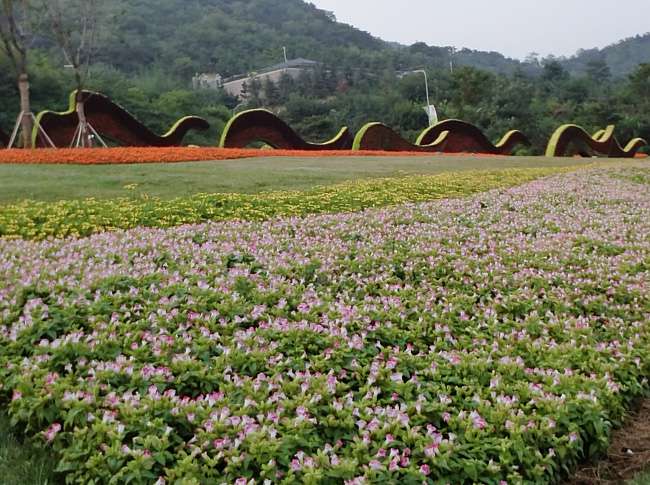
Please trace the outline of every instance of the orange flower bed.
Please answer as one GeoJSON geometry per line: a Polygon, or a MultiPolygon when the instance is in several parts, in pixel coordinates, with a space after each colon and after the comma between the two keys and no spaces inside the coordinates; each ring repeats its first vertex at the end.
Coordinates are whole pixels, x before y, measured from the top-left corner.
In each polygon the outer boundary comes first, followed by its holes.
{"type": "Polygon", "coordinates": [[[636,153],[635,156],[637,158],[648,158],[650,155],[649,155],[645,153],[636,153]]]}
{"type": "MultiPolygon", "coordinates": [[[[24,150],[17,149],[5,150],[0,150],[0,164],[83,164],[93,165],[106,164],[171,163],[195,161],[202,161],[225,160],[260,157],[335,157],[358,156],[425,156],[440,155],[439,153],[411,152],[359,151],[313,151],[207,148],[176,147],[170,148],[141,147],[123,148],[60,149],[46,149],[24,150]]],[[[460,156],[468,154],[444,154],[460,156]]],[[[485,154],[480,156],[494,156],[485,154]]]]}

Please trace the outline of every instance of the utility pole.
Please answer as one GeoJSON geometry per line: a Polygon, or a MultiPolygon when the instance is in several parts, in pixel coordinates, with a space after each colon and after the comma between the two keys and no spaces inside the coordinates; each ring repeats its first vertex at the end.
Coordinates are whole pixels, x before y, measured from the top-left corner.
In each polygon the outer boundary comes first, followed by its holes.
{"type": "Polygon", "coordinates": [[[455,47],[450,47],[450,71],[452,75],[454,71],[454,65],[453,61],[455,53],[455,47]]]}
{"type": "Polygon", "coordinates": [[[412,73],[420,73],[424,75],[425,83],[426,99],[427,105],[425,108],[428,118],[429,122],[429,126],[434,125],[437,121],[437,114],[433,105],[431,105],[430,100],[428,82],[428,78],[427,74],[425,70],[416,70],[412,73]]]}

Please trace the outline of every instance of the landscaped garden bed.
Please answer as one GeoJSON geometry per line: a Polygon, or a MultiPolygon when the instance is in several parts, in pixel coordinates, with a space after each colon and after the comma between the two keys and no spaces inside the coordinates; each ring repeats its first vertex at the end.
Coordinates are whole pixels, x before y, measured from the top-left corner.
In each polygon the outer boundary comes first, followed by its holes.
{"type": "Polygon", "coordinates": [[[55,202],[39,202],[28,200],[0,206],[0,237],[19,237],[27,239],[42,239],[50,237],[84,236],[113,229],[126,229],[144,226],[165,228],[185,224],[219,220],[262,220],[277,216],[302,216],[307,214],[345,212],[409,202],[427,201],[440,198],[462,196],[498,188],[504,188],[523,183],[551,174],[577,170],[577,166],[452,172],[426,176],[419,175],[385,179],[357,180],[306,191],[281,191],[256,194],[200,194],[168,200],[163,200],[146,196],[138,198],[67,200],[55,202]]]}
{"type": "MultiPolygon", "coordinates": [[[[83,150],[71,149],[0,150],[0,164],[77,164],[88,165],[111,164],[154,163],[168,163],[211,160],[222,160],[263,157],[321,157],[380,156],[389,157],[402,156],[432,156],[432,153],[383,151],[354,151],[350,150],[330,151],[308,151],[275,149],[263,150],[252,148],[248,149],[230,148],[188,147],[116,147],[114,148],[92,148],[83,150]]],[[[448,156],[462,156],[467,154],[444,154],[448,156]]],[[[495,156],[486,154],[477,156],[490,157],[495,156]]]]}
{"type": "MultiPolygon", "coordinates": [[[[40,240],[0,239],[0,396],[17,428],[39,438],[60,459],[59,470],[70,482],[201,483],[366,483],[543,483],[557,480],[583,458],[607,449],[610,429],[621,421],[631,400],[647,391],[650,368],[650,188],[647,168],[586,170],[556,175],[513,188],[489,178],[475,190],[466,190],[468,180],[446,195],[462,195],[498,188],[463,198],[419,203],[454,178],[353,183],[309,197],[267,195],[268,199],[242,199],[226,219],[249,219],[165,228],[137,228],[77,238],[40,240]]],[[[56,231],[70,220],[110,217],[108,206],[80,205],[70,213],[67,205],[20,206],[35,230],[21,235],[36,239],[46,235],[74,234],[74,230],[56,231]]],[[[204,219],[178,220],[195,206],[189,204],[165,217],[161,211],[151,218],[163,227],[204,219]]]]}

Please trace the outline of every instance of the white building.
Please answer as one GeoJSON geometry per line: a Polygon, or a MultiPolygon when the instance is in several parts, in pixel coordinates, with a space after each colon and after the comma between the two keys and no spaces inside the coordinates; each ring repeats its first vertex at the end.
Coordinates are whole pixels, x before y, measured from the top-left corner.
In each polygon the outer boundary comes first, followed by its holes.
{"type": "Polygon", "coordinates": [[[207,73],[199,74],[197,73],[192,79],[192,85],[194,90],[203,89],[218,89],[222,87],[223,83],[223,79],[221,75],[217,73],[207,73]]]}
{"type": "Polygon", "coordinates": [[[218,74],[197,74],[193,79],[193,85],[194,89],[214,89],[223,88],[227,93],[240,99],[243,97],[244,85],[249,85],[253,80],[257,80],[261,83],[265,82],[267,79],[277,84],[284,73],[295,79],[299,77],[304,71],[314,69],[319,63],[315,61],[301,58],[297,58],[286,62],[268,67],[259,72],[224,79],[218,74]]]}

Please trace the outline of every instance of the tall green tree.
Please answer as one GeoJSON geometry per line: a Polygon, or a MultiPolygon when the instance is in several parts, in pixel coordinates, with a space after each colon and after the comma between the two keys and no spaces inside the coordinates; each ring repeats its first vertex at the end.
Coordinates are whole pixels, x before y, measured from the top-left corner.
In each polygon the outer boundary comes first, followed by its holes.
{"type": "Polygon", "coordinates": [[[76,91],[76,110],[79,120],[76,137],[73,141],[77,146],[86,147],[93,147],[93,129],[87,121],[85,110],[85,100],[82,92],[86,86],[92,63],[97,50],[99,36],[102,28],[109,24],[109,14],[108,3],[100,0],[40,0],[55,43],[59,48],[68,66],[73,71],[76,91]]]}
{"type": "Polygon", "coordinates": [[[31,136],[33,124],[30,96],[29,66],[28,61],[38,13],[30,0],[2,0],[0,14],[0,35],[2,50],[11,63],[16,77],[20,101],[20,115],[16,123],[20,123],[20,134],[21,146],[26,148],[31,146],[31,136]]]}

